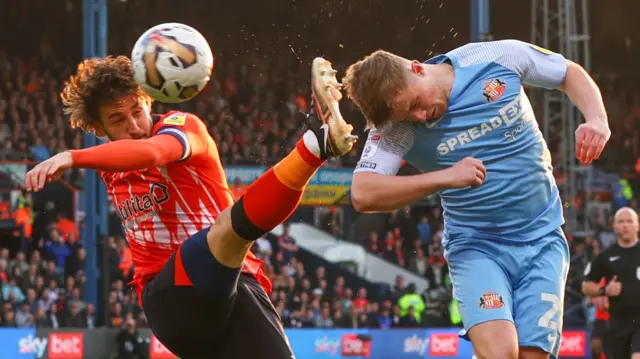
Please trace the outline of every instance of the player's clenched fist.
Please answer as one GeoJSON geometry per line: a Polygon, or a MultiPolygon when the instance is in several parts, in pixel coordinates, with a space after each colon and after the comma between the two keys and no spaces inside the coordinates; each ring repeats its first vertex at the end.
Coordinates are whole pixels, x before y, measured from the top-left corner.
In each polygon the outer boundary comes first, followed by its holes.
{"type": "Polygon", "coordinates": [[[575,133],[576,137],[576,158],[586,165],[599,158],[605,146],[611,135],[611,132],[607,123],[603,121],[592,121],[580,125],[575,133]]]}
{"type": "Polygon", "coordinates": [[[462,188],[470,186],[474,188],[483,184],[486,176],[486,169],[481,160],[470,157],[466,157],[451,167],[447,169],[448,185],[449,188],[462,188]]]}
{"type": "Polygon", "coordinates": [[[40,191],[46,183],[56,180],[62,175],[65,170],[71,168],[73,165],[72,157],[70,152],[66,151],[67,152],[62,152],[44,161],[39,164],[26,174],[25,179],[25,188],[29,191],[40,191]]]}

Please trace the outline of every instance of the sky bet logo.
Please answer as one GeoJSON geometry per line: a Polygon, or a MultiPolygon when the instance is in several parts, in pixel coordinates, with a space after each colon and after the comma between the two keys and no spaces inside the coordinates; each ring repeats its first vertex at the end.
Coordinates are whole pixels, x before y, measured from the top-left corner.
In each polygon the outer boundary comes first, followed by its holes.
{"type": "Polygon", "coordinates": [[[48,338],[39,338],[30,334],[25,338],[20,339],[18,343],[19,351],[20,354],[35,354],[36,358],[43,358],[48,342],[48,338]]]}
{"type": "Polygon", "coordinates": [[[48,338],[40,338],[31,334],[26,337],[19,340],[18,344],[19,354],[34,354],[37,359],[44,358],[46,353],[50,359],[81,359],[83,355],[83,333],[76,333],[67,332],[63,333],[49,333],[48,338]]]}
{"type": "Polygon", "coordinates": [[[149,193],[140,197],[137,195],[131,197],[123,201],[118,204],[118,209],[121,219],[127,220],[151,209],[156,205],[166,202],[169,198],[168,188],[166,185],[158,183],[152,183],[149,193]]]}
{"type": "Polygon", "coordinates": [[[413,336],[405,339],[404,342],[404,353],[411,353],[418,354],[423,357],[428,348],[429,344],[429,338],[421,338],[414,334],[413,336]]]}

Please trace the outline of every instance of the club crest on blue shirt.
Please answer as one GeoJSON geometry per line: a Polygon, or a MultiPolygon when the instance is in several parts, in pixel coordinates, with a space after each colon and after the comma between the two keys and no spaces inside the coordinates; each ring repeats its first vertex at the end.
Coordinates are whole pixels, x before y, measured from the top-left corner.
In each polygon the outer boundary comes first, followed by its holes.
{"type": "Polygon", "coordinates": [[[483,89],[483,95],[488,102],[494,102],[501,98],[506,91],[506,83],[499,79],[495,78],[488,81],[484,84],[483,89]]]}

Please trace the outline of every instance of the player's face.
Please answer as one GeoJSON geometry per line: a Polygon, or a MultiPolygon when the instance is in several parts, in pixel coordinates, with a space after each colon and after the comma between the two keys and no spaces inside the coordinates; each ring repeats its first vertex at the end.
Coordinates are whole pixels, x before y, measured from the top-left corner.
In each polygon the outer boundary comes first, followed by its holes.
{"type": "Polygon", "coordinates": [[[117,99],[110,103],[101,105],[99,108],[100,121],[105,135],[112,141],[127,139],[139,139],[151,137],[152,125],[152,121],[149,106],[145,101],[141,101],[137,95],[128,95],[117,99]]]}
{"type": "Polygon", "coordinates": [[[411,64],[411,74],[409,75],[407,87],[399,92],[395,99],[392,114],[392,121],[396,122],[401,121],[411,121],[423,123],[429,120],[437,118],[441,116],[445,113],[447,107],[448,97],[443,87],[436,83],[435,78],[426,73],[424,65],[414,60],[411,64]]]}
{"type": "Polygon", "coordinates": [[[614,222],[614,229],[617,234],[621,240],[625,240],[630,241],[635,239],[638,233],[639,228],[638,219],[637,215],[630,210],[623,210],[616,215],[614,222]]]}

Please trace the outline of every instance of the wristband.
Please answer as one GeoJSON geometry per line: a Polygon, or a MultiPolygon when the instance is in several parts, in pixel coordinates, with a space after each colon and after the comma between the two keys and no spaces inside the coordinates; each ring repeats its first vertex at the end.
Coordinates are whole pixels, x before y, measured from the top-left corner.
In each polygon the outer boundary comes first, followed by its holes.
{"type": "Polygon", "coordinates": [[[603,286],[599,288],[599,295],[602,296],[606,296],[606,287],[603,286]]]}

